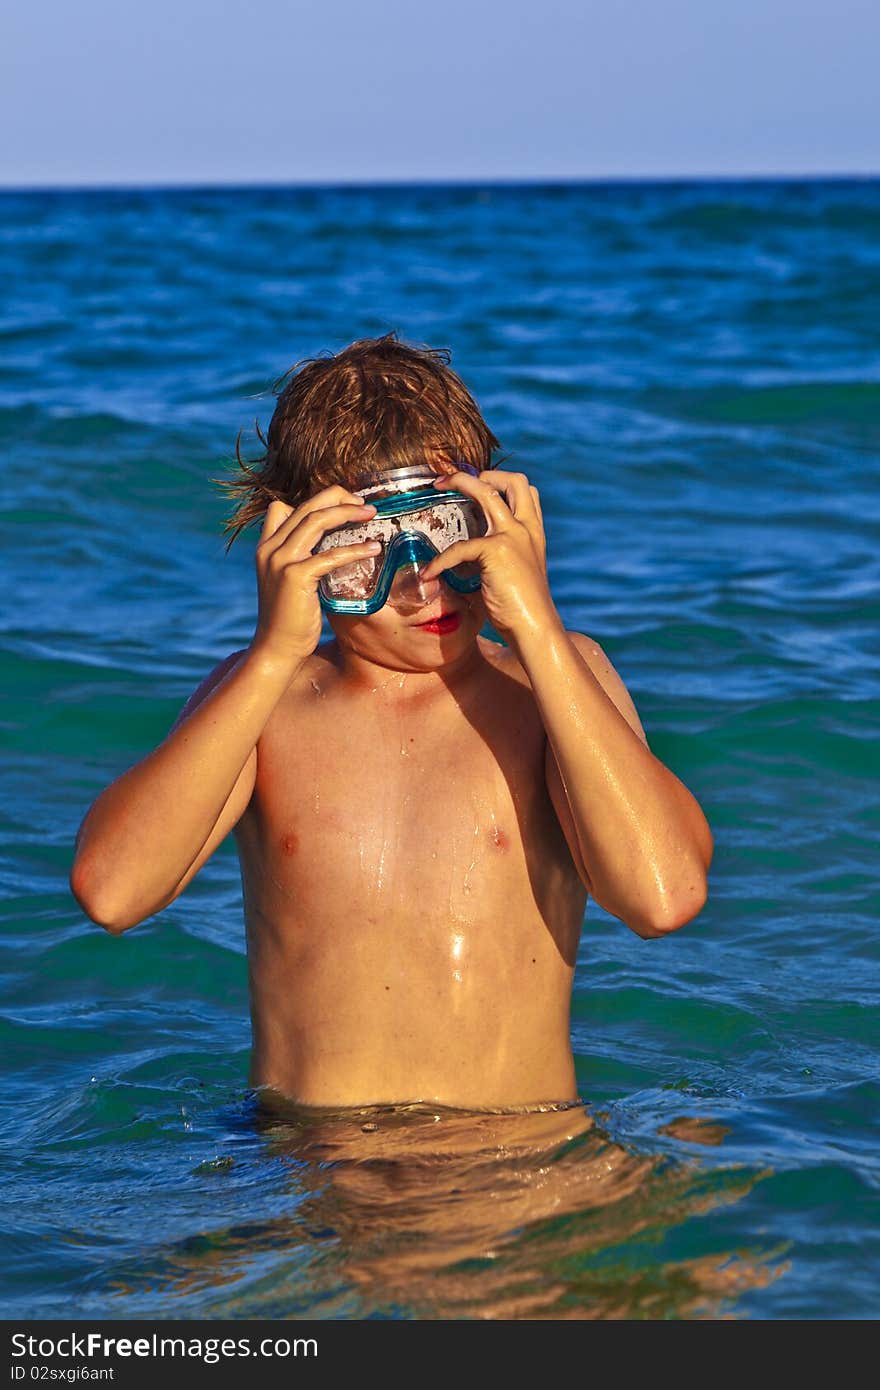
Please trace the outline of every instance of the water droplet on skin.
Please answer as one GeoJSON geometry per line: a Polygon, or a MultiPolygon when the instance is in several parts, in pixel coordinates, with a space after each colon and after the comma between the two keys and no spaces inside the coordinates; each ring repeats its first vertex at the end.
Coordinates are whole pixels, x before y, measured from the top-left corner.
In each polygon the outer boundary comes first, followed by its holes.
{"type": "Polygon", "coordinates": [[[402,673],[390,677],[380,685],[371,687],[369,693],[374,694],[382,693],[396,680],[398,689],[402,689],[407,677],[407,673],[402,673]]]}

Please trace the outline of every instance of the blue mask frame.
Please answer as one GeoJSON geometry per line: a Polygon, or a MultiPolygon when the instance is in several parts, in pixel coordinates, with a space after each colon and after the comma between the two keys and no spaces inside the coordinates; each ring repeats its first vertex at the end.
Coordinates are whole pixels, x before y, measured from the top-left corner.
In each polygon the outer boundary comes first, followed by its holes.
{"type": "MultiPolygon", "coordinates": [[[[376,590],[368,599],[329,598],[322,593],[319,584],[319,598],[323,611],[331,613],[367,616],[379,611],[386,603],[395,576],[400,569],[412,565],[426,564],[442,553],[428,539],[422,531],[402,529],[387,546],[376,590]]],[[[416,490],[387,496],[376,503],[376,518],[404,515],[408,512],[421,511],[435,503],[442,505],[445,500],[463,502],[472,507],[476,505],[471,498],[452,490],[431,494],[431,490],[423,488],[416,490]]],[[[442,572],[441,577],[454,591],[464,594],[474,593],[481,588],[481,576],[459,577],[450,569],[442,572]]]]}

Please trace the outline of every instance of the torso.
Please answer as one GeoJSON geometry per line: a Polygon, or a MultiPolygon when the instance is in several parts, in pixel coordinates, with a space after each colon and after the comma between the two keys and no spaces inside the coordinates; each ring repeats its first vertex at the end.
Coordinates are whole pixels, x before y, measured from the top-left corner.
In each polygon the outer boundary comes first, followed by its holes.
{"type": "Polygon", "coordinates": [[[400,673],[354,690],[326,649],[318,649],[278,704],[258,744],[255,794],[236,830],[244,888],[254,1041],[251,1081],[310,1105],[342,1106],[421,1100],[473,1108],[508,1108],[574,1099],[576,1090],[569,1036],[569,1006],[573,969],[586,897],[548,795],[544,775],[545,735],[527,678],[508,650],[481,640],[482,661],[470,685],[454,696],[440,681],[429,695],[410,696],[400,673]]]}

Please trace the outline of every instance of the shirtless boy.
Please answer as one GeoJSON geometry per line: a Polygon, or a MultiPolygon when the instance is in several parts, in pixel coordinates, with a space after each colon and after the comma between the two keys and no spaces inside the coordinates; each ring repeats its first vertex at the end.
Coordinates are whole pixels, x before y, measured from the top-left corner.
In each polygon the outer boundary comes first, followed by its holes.
{"type": "Polygon", "coordinates": [[[114,934],[122,933],[173,902],[229,833],[235,832],[242,872],[253,1032],[251,1084],[307,1105],[334,1107],[422,1101],[470,1109],[516,1109],[577,1099],[568,1012],[577,947],[588,894],[643,938],[659,938],[692,920],[704,904],[713,839],[699,805],[682,783],[651,753],[629,693],[594,640],[565,630],[548,588],[540,499],[524,475],[490,466],[497,442],[443,352],[409,347],[388,334],[304,365],[279,394],[262,460],[229,485],[241,501],[229,530],[264,517],[257,553],[258,619],[251,645],[226,657],[194,692],[165,741],[99,796],[81,826],[70,886],[87,915],[114,934]],[[431,499],[452,490],[462,515],[479,515],[481,525],[441,553],[426,552],[394,571],[386,601],[373,612],[327,611],[334,638],[322,646],[319,583],[388,563],[389,552],[361,539],[379,513],[356,490],[383,471],[419,465],[431,499]],[[487,618],[506,646],[480,636],[487,618]],[[470,587],[452,587],[453,575],[471,575],[470,587]]]}

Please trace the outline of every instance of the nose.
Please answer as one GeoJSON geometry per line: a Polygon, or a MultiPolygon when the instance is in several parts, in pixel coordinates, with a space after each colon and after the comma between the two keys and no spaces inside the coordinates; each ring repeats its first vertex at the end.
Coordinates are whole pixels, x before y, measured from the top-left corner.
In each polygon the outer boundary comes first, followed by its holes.
{"type": "Polygon", "coordinates": [[[441,591],[441,580],[440,576],[427,580],[423,578],[421,566],[415,563],[402,566],[396,573],[389,592],[388,602],[398,611],[402,613],[413,612],[437,599],[441,591]]]}

